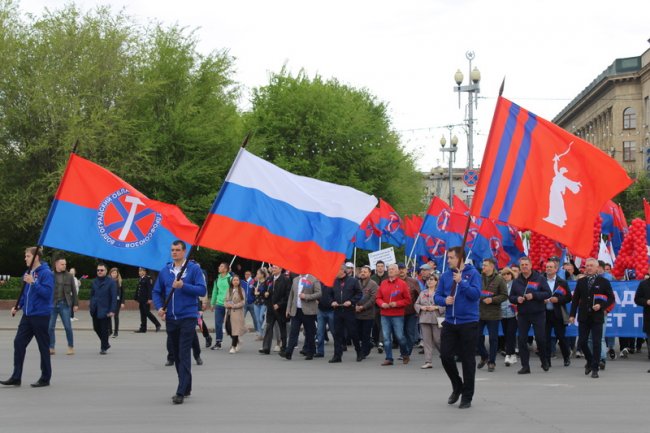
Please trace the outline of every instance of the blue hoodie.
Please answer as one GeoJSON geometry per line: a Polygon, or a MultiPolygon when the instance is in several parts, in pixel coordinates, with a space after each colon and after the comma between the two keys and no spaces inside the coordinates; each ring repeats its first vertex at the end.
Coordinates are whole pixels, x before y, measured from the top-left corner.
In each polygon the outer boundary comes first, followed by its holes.
{"type": "Polygon", "coordinates": [[[436,305],[446,307],[445,320],[453,324],[463,324],[479,321],[479,307],[482,284],[480,273],[470,264],[465,263],[462,273],[462,281],[457,285],[454,303],[450,306],[446,305],[445,299],[450,295],[453,282],[453,272],[450,268],[442,274],[437,288],[436,289],[434,298],[436,305]]]}
{"type": "MultiPolygon", "coordinates": [[[[200,266],[193,261],[190,261],[181,279],[184,282],[182,288],[175,290],[167,307],[167,320],[177,320],[189,318],[197,318],[198,314],[197,305],[199,298],[206,295],[206,283],[200,266]]],[[[152,294],[153,301],[155,306],[158,310],[163,307],[167,296],[171,292],[173,283],[176,277],[176,273],[173,262],[170,262],[161,270],[154,286],[152,294]]]]}
{"type": "Polygon", "coordinates": [[[50,316],[53,306],[55,281],[54,276],[47,263],[42,263],[30,274],[35,278],[35,283],[26,285],[25,290],[18,303],[18,308],[24,310],[24,316],[50,316]]]}

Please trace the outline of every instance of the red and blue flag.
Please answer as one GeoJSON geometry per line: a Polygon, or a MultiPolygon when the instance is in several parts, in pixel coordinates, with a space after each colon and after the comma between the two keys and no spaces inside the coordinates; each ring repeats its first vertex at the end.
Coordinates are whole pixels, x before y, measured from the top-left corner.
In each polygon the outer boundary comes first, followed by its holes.
{"type": "Polygon", "coordinates": [[[194,241],[199,227],[189,221],[177,206],[156,201],[148,198],[126,182],[108,170],[73,153],[69,160],[47,218],[39,244],[106,260],[152,269],[160,269],[170,260],[169,249],[173,240],[180,239],[191,245],[194,241]]]}
{"type": "Polygon", "coordinates": [[[394,246],[399,247],[403,246],[405,243],[405,237],[404,228],[402,220],[393,207],[381,198],[379,201],[379,211],[380,218],[378,227],[382,233],[382,240],[394,246]]]}
{"type": "Polygon", "coordinates": [[[562,243],[579,256],[589,256],[592,247],[593,233],[583,227],[592,227],[603,204],[631,184],[631,180],[624,169],[616,161],[596,147],[500,96],[496,108],[481,167],[481,176],[477,185],[471,209],[472,215],[502,221],[521,228],[530,229],[562,243]]]}
{"type": "Polygon", "coordinates": [[[361,224],[356,234],[353,242],[356,247],[364,250],[375,251],[380,250],[380,245],[381,231],[376,227],[379,223],[379,208],[375,207],[368,216],[361,224]]]}

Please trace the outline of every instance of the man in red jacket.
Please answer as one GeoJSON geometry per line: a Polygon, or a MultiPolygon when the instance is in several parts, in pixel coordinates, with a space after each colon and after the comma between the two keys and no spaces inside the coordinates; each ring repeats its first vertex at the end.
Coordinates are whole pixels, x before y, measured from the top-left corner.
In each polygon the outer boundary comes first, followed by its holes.
{"type": "Polygon", "coordinates": [[[392,337],[395,336],[399,343],[401,356],[404,364],[408,364],[409,360],[408,350],[404,333],[404,307],[411,304],[411,298],[409,288],[404,280],[398,277],[399,270],[397,264],[391,264],[388,268],[388,278],[382,282],[377,292],[376,303],[380,308],[381,320],[386,358],[382,365],[384,366],[393,365],[392,346],[392,337]]]}

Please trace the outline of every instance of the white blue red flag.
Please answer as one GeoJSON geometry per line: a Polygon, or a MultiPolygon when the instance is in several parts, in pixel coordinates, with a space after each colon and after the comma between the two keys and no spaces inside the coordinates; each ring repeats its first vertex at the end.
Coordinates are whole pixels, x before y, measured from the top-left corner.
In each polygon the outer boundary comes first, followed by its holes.
{"type": "Polygon", "coordinates": [[[377,204],[377,198],[351,188],[292,174],[248,152],[242,148],[236,158],[215,201],[197,240],[198,245],[251,259],[273,263],[300,274],[311,274],[327,284],[332,283],[345,258],[351,240],[362,222],[377,204]]]}

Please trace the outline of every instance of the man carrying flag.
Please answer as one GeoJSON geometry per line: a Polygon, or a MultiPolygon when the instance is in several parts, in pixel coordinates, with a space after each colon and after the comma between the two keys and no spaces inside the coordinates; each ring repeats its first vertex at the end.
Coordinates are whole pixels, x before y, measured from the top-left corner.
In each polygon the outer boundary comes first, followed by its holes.
{"type": "Polygon", "coordinates": [[[191,368],[191,354],[192,342],[196,335],[195,327],[197,323],[199,298],[206,296],[206,282],[200,267],[193,261],[186,263],[186,244],[180,240],[174,240],[171,246],[171,253],[172,261],[162,268],[156,281],[153,291],[153,301],[160,317],[166,320],[166,331],[171,340],[172,352],[179,381],[176,392],[172,399],[173,404],[182,404],[185,398],[191,394],[192,383],[191,368]]]}

